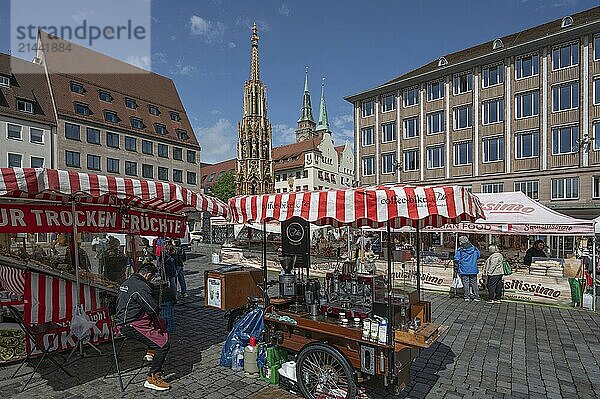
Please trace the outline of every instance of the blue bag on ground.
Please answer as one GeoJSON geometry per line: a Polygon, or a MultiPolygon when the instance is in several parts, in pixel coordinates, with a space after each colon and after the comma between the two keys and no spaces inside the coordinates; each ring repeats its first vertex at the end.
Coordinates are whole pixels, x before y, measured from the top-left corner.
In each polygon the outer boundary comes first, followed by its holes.
{"type": "Polygon", "coordinates": [[[249,345],[250,337],[253,336],[258,340],[264,330],[264,322],[263,318],[264,312],[264,308],[258,308],[251,311],[236,322],[231,331],[228,335],[223,347],[220,360],[220,365],[224,367],[231,367],[232,363],[231,355],[236,344],[240,344],[240,348],[249,345]]]}

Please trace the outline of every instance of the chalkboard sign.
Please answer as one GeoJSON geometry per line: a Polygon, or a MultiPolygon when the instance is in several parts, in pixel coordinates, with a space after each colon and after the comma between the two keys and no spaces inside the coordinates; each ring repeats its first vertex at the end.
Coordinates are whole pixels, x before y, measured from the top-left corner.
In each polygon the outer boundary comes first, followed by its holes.
{"type": "Polygon", "coordinates": [[[310,254],[310,226],[308,222],[299,217],[294,217],[281,223],[282,235],[282,254],[292,256],[296,255],[296,260],[295,267],[303,267],[308,268],[310,265],[309,252],[310,254]]]}

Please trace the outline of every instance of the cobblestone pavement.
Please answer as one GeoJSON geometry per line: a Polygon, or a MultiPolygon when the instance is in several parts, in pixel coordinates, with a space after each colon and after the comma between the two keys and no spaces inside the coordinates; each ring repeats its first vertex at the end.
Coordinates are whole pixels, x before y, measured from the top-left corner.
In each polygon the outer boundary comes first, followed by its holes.
{"type": "MultiPolygon", "coordinates": [[[[591,398],[600,396],[600,316],[595,313],[517,303],[504,303],[497,305],[469,302],[439,294],[426,293],[426,299],[431,301],[434,321],[451,326],[443,338],[429,349],[423,350],[411,368],[412,381],[399,398],[591,398]]],[[[159,393],[142,388],[143,373],[139,375],[127,389],[124,398],[164,397],[216,399],[221,398],[269,398],[286,399],[290,396],[257,380],[218,366],[221,345],[226,336],[226,323],[221,312],[204,308],[202,302],[203,271],[212,267],[207,256],[191,259],[187,264],[186,276],[192,296],[176,307],[176,331],[172,336],[172,347],[163,371],[173,385],[173,390],[159,393]]],[[[80,359],[69,367],[76,377],[69,378],[58,373],[49,374],[45,371],[36,375],[24,393],[18,393],[25,378],[9,379],[17,366],[0,367],[0,398],[111,398],[120,396],[117,379],[102,379],[112,360],[111,344],[104,344],[100,346],[106,356],[80,359]]],[[[124,350],[122,368],[139,366],[143,346],[129,342],[124,350]]],[[[369,391],[371,398],[394,398],[386,393],[369,391]]]]}

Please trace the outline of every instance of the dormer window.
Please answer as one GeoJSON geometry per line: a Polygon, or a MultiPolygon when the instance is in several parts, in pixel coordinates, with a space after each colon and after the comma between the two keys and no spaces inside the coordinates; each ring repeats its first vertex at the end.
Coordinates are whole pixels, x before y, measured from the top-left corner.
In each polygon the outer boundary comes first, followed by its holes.
{"type": "Polygon", "coordinates": [[[118,117],[116,112],[110,111],[106,111],[106,110],[104,111],[105,121],[113,123],[118,123],[118,117]]]}
{"type": "Polygon", "coordinates": [[[563,18],[561,22],[561,28],[564,28],[569,27],[573,25],[573,20],[571,16],[567,16],[563,18]]]}
{"type": "Polygon", "coordinates": [[[504,47],[503,43],[501,39],[495,39],[492,46],[493,48],[493,50],[498,50],[503,48],[504,47]]]}
{"type": "Polygon", "coordinates": [[[111,94],[109,92],[103,91],[99,91],[99,98],[101,101],[108,102],[112,102],[113,98],[111,94]]]}
{"type": "Polygon", "coordinates": [[[33,114],[34,113],[33,109],[33,102],[22,100],[17,100],[17,110],[21,112],[33,114]]]}
{"type": "Polygon", "coordinates": [[[90,110],[87,104],[79,103],[80,102],[75,102],[74,105],[74,109],[76,114],[86,116],[90,114],[90,110]]]}
{"type": "Polygon", "coordinates": [[[139,118],[133,117],[131,119],[131,126],[136,129],[143,129],[144,127],[143,120],[139,118]]]}
{"type": "Polygon", "coordinates": [[[165,125],[156,123],[154,124],[155,132],[161,135],[165,135],[167,134],[167,130],[165,125]]]}
{"type": "Polygon", "coordinates": [[[71,82],[70,85],[70,90],[75,93],[82,94],[85,92],[83,85],[75,82],[71,82]]]}
{"type": "Polygon", "coordinates": [[[160,113],[159,108],[153,105],[149,105],[148,108],[148,110],[151,115],[158,116],[160,113]]]}
{"type": "Polygon", "coordinates": [[[126,98],[125,101],[125,106],[130,109],[135,109],[137,108],[137,104],[135,100],[128,98],[126,98]]]}
{"type": "Polygon", "coordinates": [[[1,75],[0,76],[0,86],[10,87],[10,78],[9,76],[1,75]]]}
{"type": "Polygon", "coordinates": [[[170,112],[170,116],[171,120],[177,122],[181,121],[181,118],[178,112],[172,112],[174,111],[170,112]]]}
{"type": "Polygon", "coordinates": [[[188,135],[187,131],[179,129],[176,130],[176,131],[178,139],[183,140],[187,140],[189,139],[189,135],[188,135]]]}
{"type": "Polygon", "coordinates": [[[440,59],[439,57],[438,63],[438,67],[442,67],[448,65],[448,62],[445,57],[441,57],[440,59]]]}

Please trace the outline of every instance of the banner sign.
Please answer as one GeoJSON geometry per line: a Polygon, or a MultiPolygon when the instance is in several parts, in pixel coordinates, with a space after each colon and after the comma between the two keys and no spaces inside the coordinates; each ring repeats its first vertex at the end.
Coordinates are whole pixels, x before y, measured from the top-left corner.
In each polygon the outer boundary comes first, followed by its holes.
{"type": "Polygon", "coordinates": [[[168,215],[132,210],[122,213],[118,207],[91,205],[77,205],[74,218],[70,205],[46,205],[42,204],[14,205],[0,204],[0,231],[7,233],[39,233],[43,232],[64,233],[72,232],[74,220],[79,232],[103,232],[124,233],[155,236],[164,235],[174,238],[184,237],[186,224],[184,216],[168,215]]]}
{"type": "MultiPolygon", "coordinates": [[[[78,341],[76,337],[71,333],[70,326],[70,320],[66,319],[56,322],[60,327],[57,332],[47,333],[41,336],[39,342],[43,343],[44,347],[51,351],[63,351],[75,347],[78,341]]],[[[103,308],[85,312],[93,323],[90,333],[89,342],[96,344],[102,343],[110,340],[110,316],[108,308],[103,308]]],[[[33,342],[27,341],[30,348],[34,347],[33,342]]],[[[37,349],[32,354],[41,354],[42,352],[37,349]]]]}

